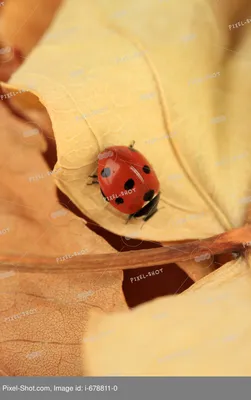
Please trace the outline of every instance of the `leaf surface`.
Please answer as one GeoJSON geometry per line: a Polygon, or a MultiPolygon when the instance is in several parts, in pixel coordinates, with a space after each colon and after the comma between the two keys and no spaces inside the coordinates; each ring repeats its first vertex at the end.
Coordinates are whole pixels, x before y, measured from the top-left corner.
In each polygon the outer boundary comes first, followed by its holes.
{"type": "Polygon", "coordinates": [[[57,184],[87,216],[107,229],[121,235],[138,237],[147,240],[166,241],[208,237],[242,225],[246,210],[241,204],[242,197],[248,196],[249,184],[249,155],[248,126],[241,126],[241,137],[237,133],[238,107],[227,107],[233,97],[232,90],[233,82],[226,78],[233,63],[241,76],[243,67],[238,52],[228,64],[222,63],[224,38],[209,4],[201,0],[194,0],[180,8],[173,2],[161,2],[149,1],[147,11],[142,9],[144,3],[125,2],[99,2],[96,6],[89,3],[72,7],[71,2],[66,1],[49,30],[29,58],[13,77],[11,84],[28,89],[30,85],[47,109],[52,122],[57,144],[58,158],[56,168],[62,168],[56,178],[57,184]],[[110,145],[128,145],[132,140],[136,140],[136,148],[146,156],[156,171],[161,183],[161,199],[158,213],[145,224],[137,220],[126,225],[124,216],[109,205],[105,205],[97,187],[86,185],[88,177],[96,169],[98,153],[110,145]],[[126,11],[123,18],[117,15],[124,7],[126,11]],[[220,116],[224,116],[221,123],[217,122],[220,116]]]}
{"type": "Polygon", "coordinates": [[[93,376],[229,376],[250,376],[251,370],[250,358],[246,356],[251,352],[250,341],[251,326],[250,311],[251,298],[250,291],[251,284],[250,265],[248,259],[240,259],[226,264],[219,270],[200,280],[182,294],[158,299],[139,306],[127,313],[117,313],[113,315],[102,316],[97,312],[93,313],[88,331],[83,338],[94,338],[83,342],[83,349],[88,359],[86,374],[93,376]],[[127,343],[126,349],[122,343],[127,343]]]}
{"type": "Polygon", "coordinates": [[[20,265],[29,257],[37,258],[32,273],[14,271],[15,265],[0,270],[0,363],[2,372],[7,375],[38,375],[70,375],[74,376],[82,374],[82,360],[81,351],[83,330],[86,326],[89,312],[93,308],[108,312],[127,308],[122,291],[122,271],[84,272],[73,273],[69,272],[62,275],[34,272],[43,255],[51,256],[55,264],[64,266],[68,258],[75,260],[84,254],[111,253],[116,252],[105,240],[88,229],[83,220],[77,217],[65,206],[60,205],[57,199],[55,186],[52,174],[42,157],[41,152],[45,151],[47,146],[41,131],[35,127],[14,116],[3,102],[0,106],[0,123],[1,139],[0,154],[1,164],[0,237],[1,255],[8,257],[18,256],[17,261],[20,265]]]}

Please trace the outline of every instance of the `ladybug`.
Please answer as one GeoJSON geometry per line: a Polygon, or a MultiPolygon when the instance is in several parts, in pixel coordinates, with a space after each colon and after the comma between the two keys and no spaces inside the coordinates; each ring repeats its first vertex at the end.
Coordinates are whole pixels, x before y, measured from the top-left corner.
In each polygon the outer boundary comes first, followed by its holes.
{"type": "Polygon", "coordinates": [[[115,208],[121,212],[128,215],[128,222],[131,218],[144,217],[143,220],[146,221],[152,217],[156,212],[160,197],[160,185],[158,179],[154,170],[146,158],[138,151],[133,147],[135,142],[129,146],[112,146],[107,148],[98,155],[98,164],[97,175],[89,176],[92,178],[97,178],[99,181],[94,181],[90,184],[96,183],[100,185],[101,193],[105,200],[111,204],[115,208]]]}

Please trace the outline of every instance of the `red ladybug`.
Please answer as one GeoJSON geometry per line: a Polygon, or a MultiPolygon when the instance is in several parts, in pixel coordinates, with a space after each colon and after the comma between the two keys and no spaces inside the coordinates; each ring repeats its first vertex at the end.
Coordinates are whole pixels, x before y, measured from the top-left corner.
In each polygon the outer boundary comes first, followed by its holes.
{"type": "Polygon", "coordinates": [[[125,214],[129,214],[128,220],[132,218],[144,216],[144,222],[150,218],[157,212],[157,208],[160,196],[160,185],[154,170],[146,158],[139,152],[133,148],[134,143],[128,147],[124,146],[112,146],[105,149],[98,157],[98,170],[97,175],[90,176],[99,180],[91,183],[99,183],[101,192],[104,198],[115,208],[125,214]]]}

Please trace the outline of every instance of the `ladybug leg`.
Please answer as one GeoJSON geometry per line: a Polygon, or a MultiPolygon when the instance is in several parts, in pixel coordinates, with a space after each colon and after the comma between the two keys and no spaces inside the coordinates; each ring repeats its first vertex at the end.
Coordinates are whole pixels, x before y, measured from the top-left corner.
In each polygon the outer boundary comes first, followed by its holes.
{"type": "Polygon", "coordinates": [[[93,179],[91,183],[87,183],[87,185],[98,184],[99,184],[98,179],[98,175],[96,173],[92,175],[87,176],[89,177],[87,178],[93,178],[94,180],[93,179]]]}
{"type": "Polygon", "coordinates": [[[154,210],[145,217],[143,219],[145,222],[149,220],[158,210],[156,209],[154,210]]]}
{"type": "Polygon", "coordinates": [[[135,144],[135,141],[131,141],[133,142],[129,145],[129,148],[133,148],[135,144]]]}
{"type": "Polygon", "coordinates": [[[99,184],[99,182],[97,181],[92,181],[91,183],[87,183],[87,185],[99,184]]]}
{"type": "Polygon", "coordinates": [[[134,217],[134,214],[130,214],[127,219],[126,224],[134,217]]]}

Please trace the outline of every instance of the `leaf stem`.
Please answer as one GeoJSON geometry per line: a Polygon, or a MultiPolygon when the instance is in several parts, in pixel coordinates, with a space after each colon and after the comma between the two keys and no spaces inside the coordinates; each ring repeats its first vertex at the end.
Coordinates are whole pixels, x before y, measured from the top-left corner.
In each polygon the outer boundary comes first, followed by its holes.
{"type": "Polygon", "coordinates": [[[167,264],[188,261],[204,255],[210,254],[210,256],[232,252],[244,252],[244,243],[251,241],[251,226],[247,225],[206,239],[198,240],[193,240],[185,243],[169,242],[167,244],[163,243],[163,247],[144,250],[102,254],[91,254],[80,256],[72,260],[67,260],[63,264],[57,264],[54,257],[33,256],[21,258],[21,256],[5,255],[0,255],[0,271],[5,271],[10,268],[13,271],[27,273],[55,273],[59,274],[74,272],[74,273],[87,272],[98,272],[140,268],[167,264]]]}

